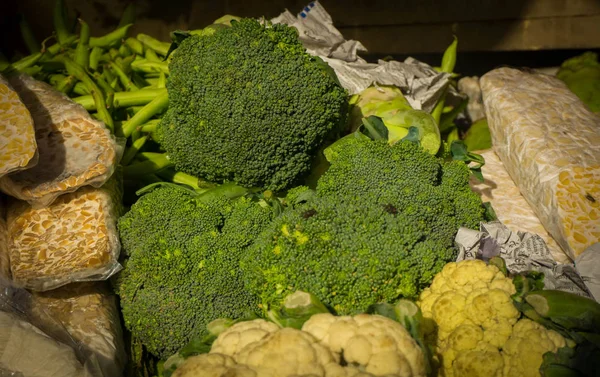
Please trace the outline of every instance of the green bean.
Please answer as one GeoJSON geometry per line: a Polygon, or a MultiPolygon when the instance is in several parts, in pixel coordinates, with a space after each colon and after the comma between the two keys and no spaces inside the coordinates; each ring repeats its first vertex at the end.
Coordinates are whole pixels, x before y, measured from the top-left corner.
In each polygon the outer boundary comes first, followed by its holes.
{"type": "Polygon", "coordinates": [[[90,94],[88,89],[85,86],[85,85],[80,82],[77,82],[73,88],[73,93],[79,95],[86,95],[90,94]]]}
{"type": "Polygon", "coordinates": [[[123,71],[119,65],[114,62],[110,62],[109,65],[114,74],[118,77],[125,90],[130,91],[135,91],[140,90],[123,71]]]}
{"type": "Polygon", "coordinates": [[[114,31],[107,34],[101,37],[91,37],[89,43],[90,47],[106,47],[110,46],[114,43],[119,41],[125,38],[129,28],[132,26],[129,24],[119,28],[114,31]]]}
{"type": "Polygon", "coordinates": [[[121,161],[121,165],[128,165],[133,159],[139,151],[144,145],[147,140],[148,140],[148,136],[142,136],[133,142],[131,146],[126,150],[121,161]]]}
{"type": "Polygon", "coordinates": [[[80,19],[79,18],[79,22],[81,26],[80,35],[78,43],[76,47],[75,54],[75,62],[83,67],[88,67],[89,61],[89,47],[90,31],[89,27],[87,23],[80,19]]]}
{"type": "Polygon", "coordinates": [[[128,165],[123,168],[123,175],[128,179],[132,179],[139,178],[146,175],[155,173],[172,165],[166,154],[147,152],[142,152],[137,154],[137,162],[128,165]]]}
{"type": "Polygon", "coordinates": [[[139,127],[141,132],[146,133],[151,133],[156,131],[156,128],[160,122],[160,119],[152,119],[147,122],[139,127]]]}
{"type": "Polygon", "coordinates": [[[118,50],[119,51],[119,55],[123,58],[127,57],[133,54],[132,53],[132,52],[127,45],[123,44],[122,43],[118,50]]]}
{"type": "Polygon", "coordinates": [[[46,52],[51,55],[56,55],[58,54],[66,48],[67,48],[77,40],[77,36],[75,35],[71,35],[63,42],[65,43],[57,43],[47,48],[47,49],[43,47],[41,52],[46,52]]]}
{"type": "Polygon", "coordinates": [[[114,125],[113,120],[106,107],[106,103],[103,94],[96,84],[88,75],[83,68],[67,57],[63,57],[66,68],[70,75],[74,76],[86,86],[90,92],[96,106],[99,118],[103,121],[110,130],[114,132],[114,125]]]}
{"type": "Polygon", "coordinates": [[[67,44],[68,39],[72,36],[67,25],[67,11],[66,6],[64,0],[56,0],[54,10],[53,17],[55,30],[57,39],[59,44],[63,45],[67,44]]]}
{"type": "Polygon", "coordinates": [[[127,57],[122,59],[119,59],[118,63],[121,69],[127,74],[128,74],[132,71],[131,66],[132,63],[135,59],[136,55],[131,55],[127,57]]]}
{"type": "Polygon", "coordinates": [[[119,56],[119,54],[118,50],[114,48],[110,48],[108,53],[110,58],[109,62],[112,61],[116,60],[119,56]]]}
{"type": "Polygon", "coordinates": [[[454,36],[454,39],[450,46],[445,50],[442,60],[441,67],[441,72],[452,73],[454,70],[457,58],[457,48],[458,40],[456,36],[454,36]]]}
{"type": "Polygon", "coordinates": [[[143,124],[149,120],[155,115],[163,111],[168,105],[168,93],[164,91],[164,93],[155,98],[142,109],[138,112],[128,121],[123,125],[123,133],[125,137],[129,137],[137,127],[143,124]]]}
{"type": "Polygon", "coordinates": [[[162,62],[162,61],[158,56],[154,50],[150,49],[146,49],[145,55],[144,55],[147,60],[149,61],[158,62],[162,62]]]}
{"type": "Polygon", "coordinates": [[[31,76],[35,76],[39,74],[39,73],[43,71],[43,69],[42,67],[38,65],[34,65],[34,66],[27,67],[21,70],[21,72],[31,76]]]}
{"type": "Polygon", "coordinates": [[[20,15],[20,20],[19,25],[22,37],[25,44],[31,54],[34,54],[40,52],[40,44],[38,43],[32,30],[24,15],[20,15]]]}
{"type": "Polygon", "coordinates": [[[119,28],[135,22],[136,14],[135,10],[135,6],[133,2],[130,2],[126,8],[125,9],[122,15],[118,26],[119,28]]]}
{"type": "Polygon", "coordinates": [[[49,74],[48,80],[49,84],[55,87],[56,87],[58,83],[68,77],[62,74],[51,74],[50,76],[49,74]]]}
{"type": "MultiPolygon", "coordinates": [[[[166,89],[147,89],[131,92],[116,92],[113,105],[116,108],[123,108],[133,106],[145,105],[147,104],[160,95],[167,93],[166,89]]],[[[88,111],[96,109],[96,105],[92,96],[90,95],[74,97],[73,101],[80,104],[88,111]]]]}
{"type": "Polygon", "coordinates": [[[142,72],[146,72],[150,73],[154,72],[158,73],[162,72],[167,73],[169,72],[168,64],[165,62],[152,62],[147,60],[141,61],[136,59],[131,65],[132,69],[136,71],[142,72]]]}
{"type": "Polygon", "coordinates": [[[125,41],[125,45],[127,45],[135,54],[142,55],[144,54],[144,45],[138,40],[132,37],[128,37],[125,41]]]}
{"type": "Polygon", "coordinates": [[[89,68],[95,72],[98,68],[100,58],[103,53],[103,49],[99,47],[93,47],[91,51],[89,57],[89,68]]]}
{"type": "Polygon", "coordinates": [[[4,71],[5,70],[10,67],[11,64],[4,54],[0,51],[0,72],[4,71]]]}
{"type": "Polygon", "coordinates": [[[11,64],[13,68],[19,71],[23,71],[22,70],[35,64],[39,61],[43,53],[39,52],[25,57],[11,64]]]}
{"type": "Polygon", "coordinates": [[[148,35],[139,33],[136,38],[146,47],[151,49],[164,56],[166,56],[169,50],[171,43],[162,42],[148,35]]]}
{"type": "Polygon", "coordinates": [[[60,82],[58,84],[56,87],[57,90],[63,93],[67,94],[72,90],[75,85],[77,81],[77,80],[74,76],[70,75],[64,79],[60,82]]]}
{"type": "Polygon", "coordinates": [[[112,87],[105,81],[103,76],[98,72],[94,72],[92,76],[93,76],[96,82],[101,89],[104,93],[106,100],[106,108],[108,109],[112,109],[114,100],[114,91],[112,87]]]}
{"type": "Polygon", "coordinates": [[[157,88],[165,88],[166,86],[166,75],[163,73],[165,72],[160,72],[160,75],[157,84],[157,88]]]}

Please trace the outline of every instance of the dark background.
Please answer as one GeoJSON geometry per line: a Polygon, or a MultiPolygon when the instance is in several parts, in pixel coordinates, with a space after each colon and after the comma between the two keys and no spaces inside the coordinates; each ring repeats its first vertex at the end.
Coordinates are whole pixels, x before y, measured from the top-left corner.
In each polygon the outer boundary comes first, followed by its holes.
{"type": "MultiPolygon", "coordinates": [[[[336,26],[347,39],[356,39],[362,42],[370,52],[361,56],[369,60],[390,56],[399,60],[412,56],[436,66],[446,46],[451,42],[453,33],[459,37],[459,53],[456,71],[466,75],[479,75],[496,66],[504,64],[516,66],[545,67],[557,66],[565,59],[587,50],[600,51],[600,0],[507,0],[503,1],[481,0],[399,0],[395,1],[367,0],[324,0],[320,2],[331,15],[336,26]]],[[[149,0],[135,0],[137,19],[131,35],[142,32],[167,41],[171,30],[201,28],[224,14],[254,17],[264,16],[270,18],[278,15],[286,8],[296,15],[311,0],[265,0],[227,1],[173,0],[169,1],[149,0]]],[[[53,29],[52,16],[54,0],[4,0],[0,17],[0,51],[9,57],[27,54],[21,39],[18,23],[20,15],[26,17],[39,41],[50,35],[53,29]]],[[[123,10],[131,1],[125,0],[65,0],[72,16],[78,15],[91,25],[92,35],[102,35],[115,27],[123,10]]]]}

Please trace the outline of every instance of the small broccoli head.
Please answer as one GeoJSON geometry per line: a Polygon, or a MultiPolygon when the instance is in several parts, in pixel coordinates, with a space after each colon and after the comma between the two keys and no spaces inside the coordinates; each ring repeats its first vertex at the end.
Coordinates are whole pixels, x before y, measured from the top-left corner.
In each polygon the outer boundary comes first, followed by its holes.
{"type": "Polygon", "coordinates": [[[168,187],[161,187],[143,196],[119,222],[120,235],[127,258],[124,269],[117,279],[117,292],[120,296],[122,311],[126,327],[154,354],[161,357],[167,356],[179,350],[194,336],[204,335],[208,322],[218,318],[238,318],[258,309],[258,298],[244,289],[243,280],[238,267],[238,263],[246,248],[271,219],[271,211],[246,198],[233,199],[217,198],[207,204],[197,200],[194,194],[186,190],[168,187]]]}
{"type": "Polygon", "coordinates": [[[243,19],[229,27],[220,29],[210,36],[192,36],[184,40],[178,48],[170,65],[170,79],[167,85],[170,106],[158,129],[161,141],[177,169],[213,181],[233,181],[246,187],[263,187],[274,190],[285,189],[310,170],[312,160],[320,146],[345,123],[348,111],[347,94],[326,64],[307,53],[298,38],[296,29],[285,25],[261,25],[257,20],[243,19]]]}

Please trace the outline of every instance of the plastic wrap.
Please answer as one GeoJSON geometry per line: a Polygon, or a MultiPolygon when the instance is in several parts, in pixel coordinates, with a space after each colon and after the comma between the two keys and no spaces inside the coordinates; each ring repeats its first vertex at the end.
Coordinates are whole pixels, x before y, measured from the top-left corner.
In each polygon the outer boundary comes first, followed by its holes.
{"type": "Polygon", "coordinates": [[[6,221],[5,199],[0,193],[0,278],[5,278],[10,279],[10,265],[8,247],[8,233],[6,221]]]}
{"type": "Polygon", "coordinates": [[[86,186],[73,193],[62,195],[48,207],[36,209],[25,202],[14,200],[10,201],[7,207],[7,220],[9,239],[9,250],[12,278],[18,284],[35,291],[46,291],[74,282],[105,280],[121,269],[119,262],[120,244],[116,227],[121,208],[121,199],[122,191],[116,175],[101,188],[86,186]]]}
{"type": "Polygon", "coordinates": [[[600,117],[592,112],[558,79],[543,74],[526,72],[509,68],[500,68],[486,74],[480,79],[486,112],[494,148],[511,177],[546,229],[570,258],[574,259],[588,247],[600,240],[600,117]]]}
{"type": "Polygon", "coordinates": [[[567,263],[569,259],[556,242],[548,233],[529,204],[521,194],[518,188],[506,170],[496,153],[492,149],[488,150],[474,152],[482,155],[485,159],[485,164],[482,170],[485,181],[481,182],[472,175],[470,183],[472,190],[479,194],[484,202],[490,202],[499,220],[506,226],[513,231],[520,231],[537,234],[544,240],[554,260],[560,263],[567,263]]]}
{"type": "Polygon", "coordinates": [[[0,73],[0,177],[6,174],[31,167],[38,163],[38,154],[33,121],[31,115],[26,107],[22,102],[19,96],[13,89],[7,80],[0,73]]]}
{"type": "Polygon", "coordinates": [[[103,372],[104,376],[117,377],[122,376],[126,358],[116,296],[111,293],[105,282],[96,282],[92,283],[75,283],[51,291],[40,293],[34,293],[34,300],[42,306],[52,317],[61,322],[71,336],[91,353],[95,355],[103,372]]]}
{"type": "Polygon", "coordinates": [[[27,377],[101,377],[102,375],[94,356],[86,354],[84,350],[73,340],[64,328],[33,301],[32,297],[26,290],[15,287],[5,279],[0,277],[0,343],[0,375],[4,376],[27,377]]]}
{"type": "Polygon", "coordinates": [[[22,74],[10,77],[10,83],[20,96],[34,119],[39,159],[38,164],[29,169],[5,176],[0,179],[0,189],[12,196],[28,202],[38,208],[49,205],[61,194],[72,192],[85,185],[100,187],[110,178],[118,162],[122,150],[114,137],[102,122],[94,120],[83,107],[69,99],[66,95],[57,91],[49,85],[22,74]]]}

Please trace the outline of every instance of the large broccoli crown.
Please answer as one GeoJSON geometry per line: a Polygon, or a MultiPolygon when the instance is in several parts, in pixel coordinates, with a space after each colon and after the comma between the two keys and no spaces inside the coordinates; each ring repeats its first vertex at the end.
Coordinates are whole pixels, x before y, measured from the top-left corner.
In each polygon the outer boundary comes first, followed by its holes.
{"type": "Polygon", "coordinates": [[[298,38],[296,29],[285,25],[261,25],[257,20],[243,19],[232,23],[232,27],[220,29],[210,36],[192,36],[184,40],[178,48],[170,65],[170,78],[167,86],[170,104],[160,127],[161,143],[179,170],[214,181],[233,181],[247,187],[263,187],[278,190],[288,187],[309,170],[311,161],[319,146],[345,122],[348,110],[347,94],[323,61],[306,53],[298,38]]]}
{"type": "Polygon", "coordinates": [[[481,201],[468,187],[469,170],[463,162],[442,162],[412,142],[401,142],[392,146],[383,141],[364,140],[351,136],[331,155],[331,166],[318,183],[315,196],[302,205],[287,209],[264,233],[259,236],[242,261],[248,289],[260,296],[264,305],[274,304],[288,293],[297,290],[311,291],[340,314],[349,314],[367,309],[369,305],[383,301],[392,302],[401,297],[414,298],[448,262],[457,256],[452,242],[460,226],[476,227],[483,218],[484,211],[481,201]]]}
{"type": "Polygon", "coordinates": [[[143,196],[119,222],[119,229],[122,243],[127,256],[125,267],[118,279],[117,290],[121,300],[122,311],[126,326],[156,356],[167,356],[177,351],[193,337],[204,334],[207,323],[218,318],[239,318],[258,307],[258,299],[244,288],[238,265],[240,259],[247,247],[272,218],[272,211],[246,198],[235,199],[217,198],[205,204],[192,193],[184,189],[161,187],[143,196]]]}

